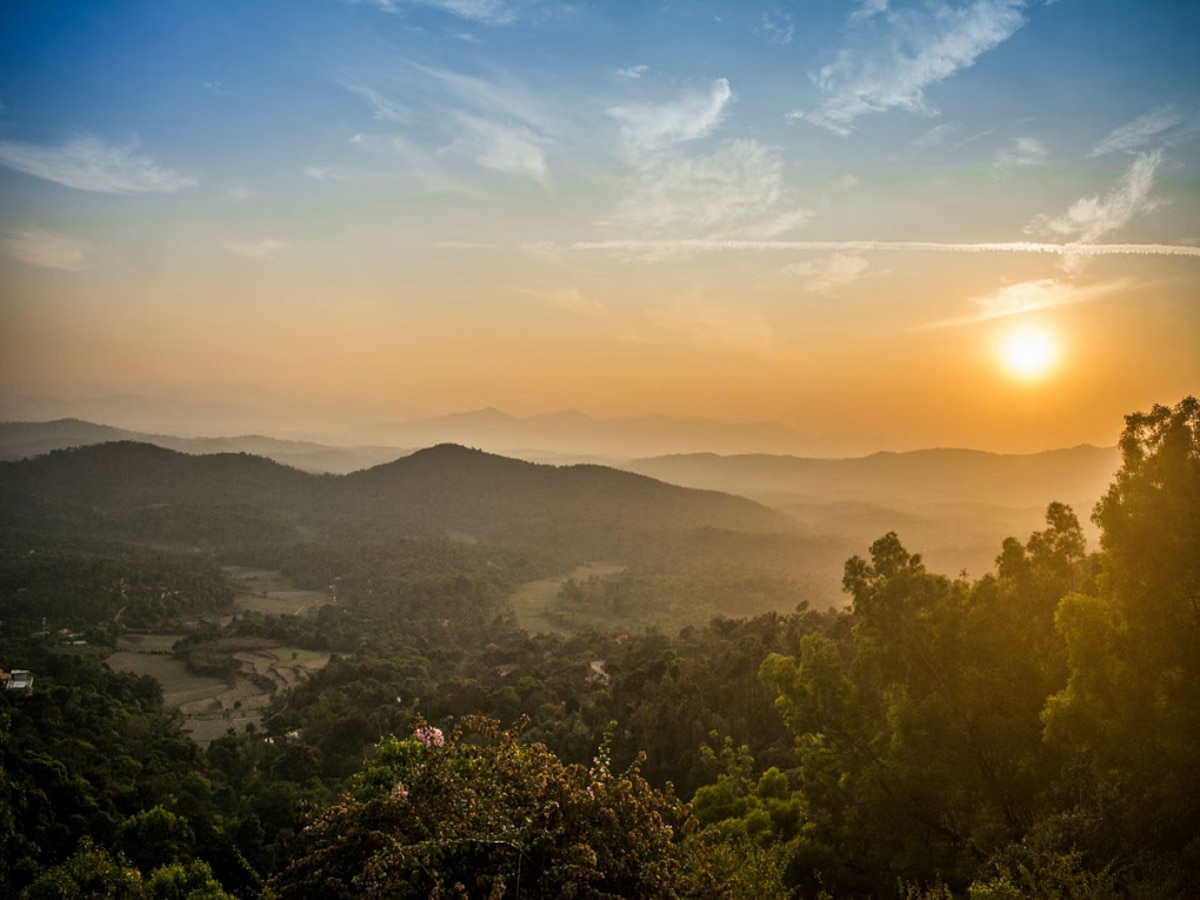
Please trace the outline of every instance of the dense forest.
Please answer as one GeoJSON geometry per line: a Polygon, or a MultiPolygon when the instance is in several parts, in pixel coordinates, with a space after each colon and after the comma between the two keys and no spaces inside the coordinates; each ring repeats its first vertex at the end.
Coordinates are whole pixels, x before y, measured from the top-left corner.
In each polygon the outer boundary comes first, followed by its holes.
{"type": "Polygon", "coordinates": [[[677,897],[1132,898],[1200,896],[1200,492],[1200,401],[1193,398],[1126,417],[1119,472],[1091,514],[1101,542],[1090,549],[1077,511],[1048,496],[1043,528],[997,546],[994,570],[975,578],[934,573],[896,531],[842,556],[844,603],[821,582],[822,559],[844,549],[747,500],[591,466],[550,468],[445,446],[350,476],[314,476],[246,455],[193,456],[122,442],[0,464],[0,667],[34,672],[33,692],[0,691],[0,894],[30,897],[677,897]],[[171,652],[192,667],[211,665],[220,646],[282,646],[328,658],[309,678],[274,693],[260,720],[202,743],[188,736],[158,681],[111,668],[109,654],[133,632],[184,634],[171,652]],[[267,570],[328,601],[292,615],[239,607],[239,566],[267,570]],[[523,628],[512,601],[523,584],[559,576],[544,631],[523,628]],[[590,559],[613,564],[605,574],[565,577],[590,559]]]}

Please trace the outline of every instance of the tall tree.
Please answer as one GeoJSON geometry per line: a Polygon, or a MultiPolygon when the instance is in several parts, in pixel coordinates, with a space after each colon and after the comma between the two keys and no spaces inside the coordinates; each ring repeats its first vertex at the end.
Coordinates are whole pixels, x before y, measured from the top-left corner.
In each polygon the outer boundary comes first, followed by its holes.
{"type": "MultiPolygon", "coordinates": [[[[1151,411],[1128,416],[1120,444],[1124,464],[1092,517],[1102,530],[1103,564],[1096,595],[1073,594],[1062,601],[1056,619],[1067,645],[1070,670],[1069,685],[1049,700],[1045,714],[1047,738],[1070,748],[1095,780],[1095,789],[1109,798],[1108,828],[1120,831],[1120,843],[1127,852],[1156,851],[1177,862],[1179,871],[1200,871],[1200,732],[1200,402],[1190,396],[1173,407],[1155,406],[1151,411]]],[[[1193,876],[1192,887],[1200,891],[1200,880],[1193,876]]]]}

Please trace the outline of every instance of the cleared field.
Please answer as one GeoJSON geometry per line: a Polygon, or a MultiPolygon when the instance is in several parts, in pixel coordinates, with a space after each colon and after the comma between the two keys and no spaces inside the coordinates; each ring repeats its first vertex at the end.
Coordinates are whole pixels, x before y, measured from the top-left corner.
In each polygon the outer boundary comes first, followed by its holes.
{"type": "Polygon", "coordinates": [[[322,606],[330,602],[330,597],[326,594],[319,592],[290,589],[267,592],[266,596],[253,594],[236,594],[234,602],[238,609],[255,611],[268,615],[301,615],[310,614],[322,606]]]}
{"type": "Polygon", "coordinates": [[[127,634],[121,636],[117,642],[117,649],[141,653],[151,654],[155,653],[168,654],[172,653],[176,643],[187,636],[183,633],[149,634],[127,634]]]}
{"type": "Polygon", "coordinates": [[[234,641],[223,651],[236,664],[232,684],[222,679],[196,675],[189,671],[185,662],[163,652],[162,647],[170,648],[182,635],[134,635],[121,639],[126,646],[109,656],[108,663],[113,669],[153,677],[162,685],[165,706],[179,710],[185,719],[184,732],[203,747],[232,728],[242,732],[248,724],[260,725],[263,712],[276,693],[301,683],[328,663],[330,654],[291,647],[248,646],[242,641],[234,641]],[[138,650],[126,649],[136,645],[131,638],[144,638],[138,650]]]}
{"type": "Polygon", "coordinates": [[[585,580],[591,577],[603,578],[625,571],[626,566],[604,563],[586,563],[567,575],[524,583],[511,595],[510,601],[519,626],[529,632],[566,634],[570,632],[549,619],[546,614],[552,610],[559,591],[567,579],[585,580]]]}
{"type": "Polygon", "coordinates": [[[224,680],[196,675],[188,671],[185,663],[170,656],[157,653],[118,651],[108,657],[108,664],[113,670],[151,676],[159,682],[163,690],[164,704],[170,707],[179,708],[189,703],[213,699],[229,690],[229,685],[224,680]]]}
{"type": "Polygon", "coordinates": [[[309,615],[322,606],[332,602],[331,595],[322,591],[299,590],[281,573],[276,571],[233,566],[227,566],[226,570],[234,580],[235,592],[234,605],[240,610],[254,611],[267,615],[309,615]]]}

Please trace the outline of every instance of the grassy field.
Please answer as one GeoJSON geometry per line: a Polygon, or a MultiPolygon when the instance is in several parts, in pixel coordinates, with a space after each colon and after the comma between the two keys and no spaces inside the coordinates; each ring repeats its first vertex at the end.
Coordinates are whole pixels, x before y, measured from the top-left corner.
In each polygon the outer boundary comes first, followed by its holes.
{"type": "Polygon", "coordinates": [[[559,591],[567,579],[584,580],[590,577],[604,578],[624,571],[625,566],[603,563],[589,563],[578,567],[568,575],[528,582],[520,586],[509,598],[519,626],[530,632],[567,634],[571,631],[548,618],[547,613],[552,611],[559,591]]]}
{"type": "Polygon", "coordinates": [[[124,634],[118,640],[116,649],[146,654],[171,654],[176,643],[187,636],[183,633],[167,633],[163,634],[124,634]]]}
{"type": "Polygon", "coordinates": [[[298,590],[283,574],[277,571],[233,566],[227,566],[226,570],[234,580],[235,594],[235,605],[238,609],[258,612],[267,615],[300,615],[311,614],[320,607],[331,602],[331,595],[322,591],[298,590]]]}
{"type": "Polygon", "coordinates": [[[185,662],[170,655],[170,650],[183,634],[161,634],[157,635],[127,635],[122,638],[118,650],[107,658],[114,670],[152,676],[162,685],[165,706],[179,710],[185,720],[184,731],[203,747],[232,728],[242,732],[248,724],[260,725],[263,711],[276,693],[301,683],[328,663],[329,654],[295,647],[275,647],[259,642],[240,640],[217,643],[233,662],[236,670],[231,683],[221,679],[197,675],[189,671],[185,662]]]}
{"type": "Polygon", "coordinates": [[[108,664],[113,670],[130,672],[155,678],[162,686],[165,705],[176,708],[195,702],[213,699],[229,690],[229,686],[224,680],[196,675],[188,671],[185,662],[160,653],[119,650],[108,657],[108,664]]]}

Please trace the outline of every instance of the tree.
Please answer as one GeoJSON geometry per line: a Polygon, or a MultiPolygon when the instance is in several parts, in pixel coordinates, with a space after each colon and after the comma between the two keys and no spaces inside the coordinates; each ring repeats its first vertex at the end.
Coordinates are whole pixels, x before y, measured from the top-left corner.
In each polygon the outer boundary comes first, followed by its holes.
{"type": "Polygon", "coordinates": [[[365,893],[401,897],[627,897],[668,898],[704,894],[689,866],[683,838],[695,828],[685,806],[672,793],[656,791],[633,770],[613,773],[603,748],[591,767],[564,764],[542,744],[521,744],[516,730],[501,731],[496,721],[471,716],[447,736],[422,724],[409,739],[384,738],[375,758],[358,774],[353,792],[315,818],[305,831],[302,851],[270,884],[280,898],[359,896],[365,893]]]}
{"type": "MultiPolygon", "coordinates": [[[[1044,713],[1047,739],[1067,749],[1091,780],[1090,791],[1108,798],[1103,825],[1111,852],[1159,855],[1175,873],[1200,871],[1200,809],[1195,802],[1200,789],[1200,402],[1190,396],[1172,408],[1156,405],[1150,412],[1129,415],[1121,439],[1122,467],[1092,516],[1102,530],[1103,559],[1095,595],[1073,594],[1062,600],[1055,619],[1068,648],[1069,682],[1049,700],[1044,713]]],[[[1183,892],[1200,893],[1200,877],[1194,874],[1182,880],[1183,892]]]]}

